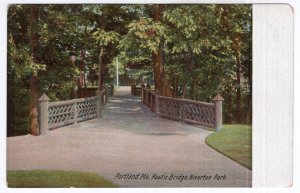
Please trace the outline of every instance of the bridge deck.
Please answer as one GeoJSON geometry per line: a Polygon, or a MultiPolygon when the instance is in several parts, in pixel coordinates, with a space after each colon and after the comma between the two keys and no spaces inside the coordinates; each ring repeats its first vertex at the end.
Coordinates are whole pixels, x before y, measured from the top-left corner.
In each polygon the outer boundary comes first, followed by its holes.
{"type": "Polygon", "coordinates": [[[51,131],[49,135],[36,137],[28,135],[8,138],[7,143],[8,152],[7,161],[8,169],[55,169],[89,171],[97,172],[108,179],[113,181],[123,187],[167,187],[192,186],[196,187],[211,186],[251,186],[251,171],[243,167],[205,145],[205,137],[212,132],[199,127],[175,121],[158,118],[145,106],[141,103],[139,97],[130,96],[128,87],[121,87],[109,101],[103,113],[103,118],[91,120],[51,131]],[[151,178],[153,174],[162,175],[184,175],[191,176],[212,175],[226,175],[226,180],[187,180],[179,181],[174,179],[159,180],[151,179],[127,180],[115,178],[117,174],[147,174],[151,178]]]}

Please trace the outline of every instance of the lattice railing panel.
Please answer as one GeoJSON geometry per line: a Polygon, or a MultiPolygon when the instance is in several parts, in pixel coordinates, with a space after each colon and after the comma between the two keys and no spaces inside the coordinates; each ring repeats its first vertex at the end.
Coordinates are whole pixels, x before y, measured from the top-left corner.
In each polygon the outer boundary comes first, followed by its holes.
{"type": "Polygon", "coordinates": [[[163,117],[182,121],[207,127],[211,127],[216,129],[218,132],[222,126],[222,102],[224,99],[219,95],[213,98],[213,103],[209,103],[205,102],[191,100],[175,98],[162,96],[158,96],[155,92],[152,92],[148,89],[142,89],[143,96],[142,99],[143,103],[148,106],[158,115],[163,117]]]}
{"type": "Polygon", "coordinates": [[[80,121],[92,118],[97,116],[97,99],[92,99],[94,100],[89,100],[77,103],[77,110],[78,114],[77,119],[81,120],[80,121]]]}
{"type": "Polygon", "coordinates": [[[164,116],[169,118],[180,119],[181,119],[181,111],[180,113],[181,107],[181,103],[179,101],[171,99],[163,98],[159,98],[159,103],[158,101],[159,107],[159,115],[164,116]]]}
{"type": "Polygon", "coordinates": [[[45,134],[50,129],[56,128],[70,124],[89,119],[97,117],[102,117],[102,108],[108,101],[107,92],[107,88],[106,88],[96,92],[96,96],[85,98],[81,98],[63,101],[49,102],[50,101],[49,97],[45,94],[42,95],[39,100],[39,128],[41,134],[45,134]]]}
{"type": "Polygon", "coordinates": [[[96,104],[100,102],[103,107],[107,101],[107,99],[106,92],[102,91],[99,96],[84,98],[76,99],[65,101],[51,102],[49,103],[48,112],[48,124],[50,129],[59,127],[70,124],[76,122],[83,121],[89,119],[94,118],[98,116],[98,113],[97,108],[100,108],[100,104],[96,104]]]}
{"type": "Polygon", "coordinates": [[[49,114],[48,119],[49,128],[53,128],[68,124],[68,123],[72,123],[75,118],[75,115],[74,104],[65,104],[67,105],[49,106],[48,111],[49,114]]]}
{"type": "Polygon", "coordinates": [[[194,103],[190,103],[184,102],[184,105],[182,115],[182,119],[189,122],[193,122],[207,126],[209,126],[213,127],[213,125],[215,121],[215,117],[214,108],[213,104],[209,105],[208,104],[194,103]]]}

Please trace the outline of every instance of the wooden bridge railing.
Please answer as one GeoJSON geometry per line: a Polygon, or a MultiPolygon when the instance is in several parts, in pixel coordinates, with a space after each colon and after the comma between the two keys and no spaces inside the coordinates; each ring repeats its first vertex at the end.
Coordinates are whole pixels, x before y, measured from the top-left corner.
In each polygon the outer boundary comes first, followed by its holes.
{"type": "Polygon", "coordinates": [[[156,111],[157,106],[156,108],[157,101],[156,101],[158,96],[153,90],[145,89],[142,87],[141,95],[143,103],[147,105],[153,112],[157,112],[156,111]]]}
{"type": "MultiPolygon", "coordinates": [[[[80,98],[85,98],[95,96],[98,89],[98,87],[88,87],[86,88],[78,88],[77,93],[77,97],[80,98]]],[[[108,85],[106,86],[105,86],[107,90],[108,96],[113,96],[114,90],[114,85],[108,85]]]]}
{"type": "Polygon", "coordinates": [[[103,106],[107,103],[108,99],[107,93],[107,89],[106,89],[96,92],[96,96],[85,98],[81,98],[63,101],[53,102],[49,102],[50,100],[46,94],[43,94],[39,101],[39,125],[40,135],[46,134],[49,130],[71,124],[102,116],[102,112],[103,106]]]}
{"type": "Polygon", "coordinates": [[[131,85],[131,94],[135,96],[141,96],[142,88],[142,86],[131,85]]]}
{"type": "Polygon", "coordinates": [[[209,103],[197,101],[168,97],[160,96],[153,91],[142,87],[141,98],[142,102],[150,108],[158,116],[185,122],[202,126],[214,128],[216,131],[220,131],[222,128],[222,101],[224,100],[219,94],[213,99],[213,103],[209,103]]]}

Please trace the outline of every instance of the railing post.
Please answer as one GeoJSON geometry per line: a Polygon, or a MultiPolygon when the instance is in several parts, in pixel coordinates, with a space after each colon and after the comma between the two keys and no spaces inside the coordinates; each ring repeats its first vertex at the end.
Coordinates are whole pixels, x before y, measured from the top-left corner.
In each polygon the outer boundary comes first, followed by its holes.
{"type": "Polygon", "coordinates": [[[213,98],[214,107],[215,117],[215,124],[214,122],[215,131],[219,132],[222,128],[223,117],[222,114],[222,102],[225,100],[218,94],[217,96],[213,98]]]}
{"type": "Polygon", "coordinates": [[[157,93],[155,93],[155,112],[157,118],[159,115],[159,97],[157,93]]]}
{"type": "Polygon", "coordinates": [[[110,96],[113,96],[114,90],[114,86],[115,85],[111,84],[111,91],[110,96]]]}
{"type": "Polygon", "coordinates": [[[39,108],[40,112],[39,113],[39,135],[43,135],[47,134],[49,130],[48,119],[49,119],[48,116],[49,116],[48,113],[49,102],[50,100],[48,96],[45,93],[40,97],[39,102],[39,108]]]}
{"type": "Polygon", "coordinates": [[[145,101],[146,106],[148,106],[148,91],[149,90],[145,89],[146,100],[145,101]]]}
{"type": "Polygon", "coordinates": [[[98,88],[96,92],[97,100],[96,106],[97,110],[97,117],[101,118],[102,116],[102,111],[101,98],[100,91],[98,88]]]}
{"type": "Polygon", "coordinates": [[[141,86],[141,99],[144,104],[144,93],[145,85],[143,83],[141,86]]]}
{"type": "Polygon", "coordinates": [[[73,105],[74,113],[74,123],[77,124],[78,122],[78,112],[77,107],[77,103],[76,101],[73,105]]]}

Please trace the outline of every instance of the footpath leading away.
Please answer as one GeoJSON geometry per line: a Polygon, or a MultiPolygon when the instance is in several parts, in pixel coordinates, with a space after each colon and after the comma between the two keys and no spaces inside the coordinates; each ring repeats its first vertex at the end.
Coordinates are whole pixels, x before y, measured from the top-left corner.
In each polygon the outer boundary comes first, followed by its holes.
{"type": "Polygon", "coordinates": [[[122,187],[220,187],[233,186],[246,187],[251,186],[252,172],[213,150],[205,144],[205,137],[212,132],[200,127],[160,118],[156,118],[154,114],[146,106],[141,103],[139,97],[130,96],[128,87],[120,87],[116,92],[114,97],[109,98],[109,102],[105,108],[102,119],[95,119],[52,130],[48,135],[35,137],[30,135],[7,138],[7,169],[12,170],[24,170],[43,169],[89,171],[96,172],[122,187]]]}

